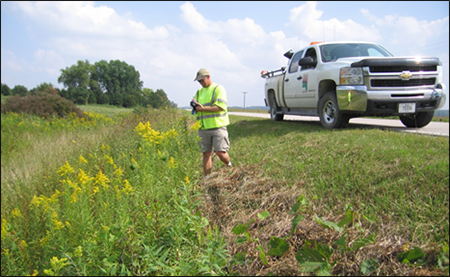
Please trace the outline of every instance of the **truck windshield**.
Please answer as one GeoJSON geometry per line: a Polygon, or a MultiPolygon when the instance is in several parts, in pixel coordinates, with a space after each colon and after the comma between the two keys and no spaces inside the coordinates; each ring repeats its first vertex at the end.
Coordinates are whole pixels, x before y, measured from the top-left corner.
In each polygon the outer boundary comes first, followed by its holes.
{"type": "Polygon", "coordinates": [[[378,45],[374,44],[362,43],[339,43],[337,44],[328,44],[320,46],[321,52],[321,57],[323,62],[331,62],[336,60],[340,58],[351,57],[390,57],[394,56],[382,47],[378,45]]]}

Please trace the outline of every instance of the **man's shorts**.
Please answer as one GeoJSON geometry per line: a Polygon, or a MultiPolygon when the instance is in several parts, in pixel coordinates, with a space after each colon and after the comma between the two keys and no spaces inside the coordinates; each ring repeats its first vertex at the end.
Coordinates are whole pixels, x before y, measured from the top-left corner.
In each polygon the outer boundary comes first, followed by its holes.
{"type": "Polygon", "coordinates": [[[199,142],[200,152],[204,153],[207,152],[217,151],[224,152],[228,152],[230,145],[227,128],[225,127],[219,127],[221,128],[208,129],[204,130],[200,129],[198,130],[198,134],[201,139],[199,142]]]}

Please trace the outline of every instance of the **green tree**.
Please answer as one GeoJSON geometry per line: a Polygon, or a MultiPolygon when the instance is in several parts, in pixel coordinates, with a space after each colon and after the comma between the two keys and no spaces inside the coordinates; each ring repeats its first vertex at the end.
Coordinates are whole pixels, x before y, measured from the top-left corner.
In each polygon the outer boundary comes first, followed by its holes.
{"type": "Polygon", "coordinates": [[[71,67],[66,67],[65,69],[61,69],[61,74],[58,80],[59,83],[63,83],[64,87],[71,87],[76,88],[80,87],[88,89],[90,81],[90,77],[93,67],[88,60],[83,61],[79,60],[76,65],[72,65],[71,67]]]}
{"type": "Polygon", "coordinates": [[[13,91],[11,91],[13,95],[23,96],[22,97],[29,95],[28,94],[28,89],[24,86],[20,85],[16,85],[12,90],[13,91]]]}
{"type": "Polygon", "coordinates": [[[96,81],[102,91],[108,95],[110,100],[110,104],[122,106],[126,95],[134,95],[141,90],[143,83],[140,79],[140,75],[138,71],[136,71],[134,67],[122,61],[116,60],[111,60],[109,63],[104,60],[94,63],[94,70],[92,74],[92,80],[96,81]]]}
{"type": "Polygon", "coordinates": [[[1,86],[1,94],[5,96],[8,96],[12,94],[11,90],[8,85],[2,83],[1,86]]]}
{"type": "Polygon", "coordinates": [[[76,104],[83,105],[87,105],[90,93],[91,92],[87,89],[82,87],[69,87],[68,91],[72,101],[76,104]]]}
{"type": "Polygon", "coordinates": [[[161,89],[157,89],[157,91],[153,94],[152,95],[151,103],[152,107],[157,108],[163,108],[170,107],[171,105],[166,93],[161,89]]]}
{"type": "Polygon", "coordinates": [[[128,95],[127,94],[123,100],[123,106],[128,108],[131,107],[137,106],[138,102],[137,96],[129,94],[128,95]]]}

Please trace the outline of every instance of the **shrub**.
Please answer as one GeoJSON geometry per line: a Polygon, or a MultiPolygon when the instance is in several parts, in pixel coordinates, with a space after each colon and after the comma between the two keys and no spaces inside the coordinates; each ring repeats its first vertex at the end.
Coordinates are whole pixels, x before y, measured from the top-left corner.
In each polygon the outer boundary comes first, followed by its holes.
{"type": "Polygon", "coordinates": [[[73,112],[79,117],[84,117],[82,110],[77,107],[73,102],[66,99],[57,94],[45,92],[37,92],[36,94],[23,97],[15,95],[7,99],[1,107],[1,112],[4,113],[8,112],[32,114],[41,117],[47,118],[55,116],[58,117],[65,117],[73,112]]]}
{"type": "Polygon", "coordinates": [[[2,83],[1,86],[1,94],[7,96],[11,95],[12,94],[11,90],[8,86],[8,85],[2,83]]]}
{"type": "Polygon", "coordinates": [[[28,89],[24,86],[20,85],[16,85],[16,87],[15,85],[11,91],[13,95],[26,96],[28,93],[28,89]]]}

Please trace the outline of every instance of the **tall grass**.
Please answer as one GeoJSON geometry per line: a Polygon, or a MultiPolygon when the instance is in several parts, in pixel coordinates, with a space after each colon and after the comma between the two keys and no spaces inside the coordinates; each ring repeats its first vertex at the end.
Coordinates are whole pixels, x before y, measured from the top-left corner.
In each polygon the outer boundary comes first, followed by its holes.
{"type": "MultiPolygon", "coordinates": [[[[249,237],[248,254],[261,252],[262,264],[242,255],[232,256],[223,232],[225,228],[209,221],[222,221],[206,217],[208,207],[202,199],[232,182],[237,187],[229,190],[235,191],[246,182],[244,175],[251,172],[261,193],[284,187],[303,205],[309,203],[314,206],[315,220],[325,226],[337,226],[324,220],[331,215],[339,216],[346,211],[352,211],[361,222],[356,241],[376,244],[382,248],[387,239],[399,238],[405,250],[420,248],[429,256],[418,265],[410,264],[404,266],[434,269],[448,268],[449,211],[449,143],[448,138],[399,133],[374,129],[350,128],[342,130],[324,130],[318,122],[275,122],[265,119],[231,116],[229,129],[231,144],[230,154],[234,167],[234,171],[222,171],[216,157],[213,170],[222,174],[214,180],[218,187],[214,189],[204,187],[208,182],[201,178],[201,156],[198,152],[196,126],[189,111],[170,110],[140,110],[124,115],[103,116],[91,111],[85,122],[72,118],[47,121],[35,117],[12,114],[2,116],[2,275],[232,275],[239,274],[235,264],[246,268],[251,275],[270,271],[269,248],[281,239],[275,238],[270,242],[251,237],[250,230],[245,225],[235,232],[249,237]]],[[[345,254],[332,258],[341,260],[327,263],[322,272],[343,275],[383,273],[369,270],[387,256],[374,257],[361,250],[357,255],[367,256],[363,264],[349,265],[350,271],[341,264],[351,262],[348,248],[339,239],[340,249],[330,242],[330,249],[339,249],[345,254]]],[[[261,218],[268,217],[252,202],[255,194],[248,192],[245,204],[235,203],[236,214],[257,214],[261,218]]],[[[301,245],[290,246],[299,253],[313,251],[313,244],[305,240],[301,245]]],[[[397,275],[403,273],[396,264],[384,274],[397,275]]],[[[224,214],[223,206],[215,206],[215,214],[224,214]]],[[[216,204],[224,204],[217,202],[225,195],[215,195],[216,204]]],[[[324,246],[314,246],[321,251],[324,246]]]]}
{"type": "MultiPolygon", "coordinates": [[[[147,275],[192,275],[215,272],[220,273],[226,261],[223,244],[217,231],[209,228],[208,222],[197,209],[195,180],[199,178],[199,169],[191,165],[198,160],[196,128],[190,119],[174,110],[164,111],[153,111],[144,115],[133,114],[106,126],[95,126],[91,131],[97,143],[90,145],[85,140],[79,151],[69,151],[70,155],[62,154],[71,148],[75,142],[61,139],[67,130],[48,130],[48,137],[39,133],[39,126],[31,124],[24,133],[31,133],[45,145],[58,141],[62,144],[53,148],[55,155],[67,159],[58,165],[46,164],[47,168],[28,177],[14,178],[13,170],[5,163],[5,178],[2,182],[2,275],[114,275],[118,274],[147,275]]],[[[2,115],[2,157],[4,138],[13,135],[12,127],[36,118],[24,118],[19,115],[2,115]]],[[[73,129],[72,136],[82,131],[86,126],[82,124],[73,129]]],[[[39,166],[39,160],[31,159],[26,161],[28,165],[39,166]]],[[[32,155],[38,152],[41,158],[46,158],[42,151],[32,151],[32,155]]],[[[74,119],[69,119],[64,123],[70,125],[74,119]]],[[[52,146],[44,145],[45,149],[50,150],[52,146]]],[[[15,148],[5,144],[10,151],[15,148]]],[[[5,142],[14,141],[8,138],[5,142]]]]}

